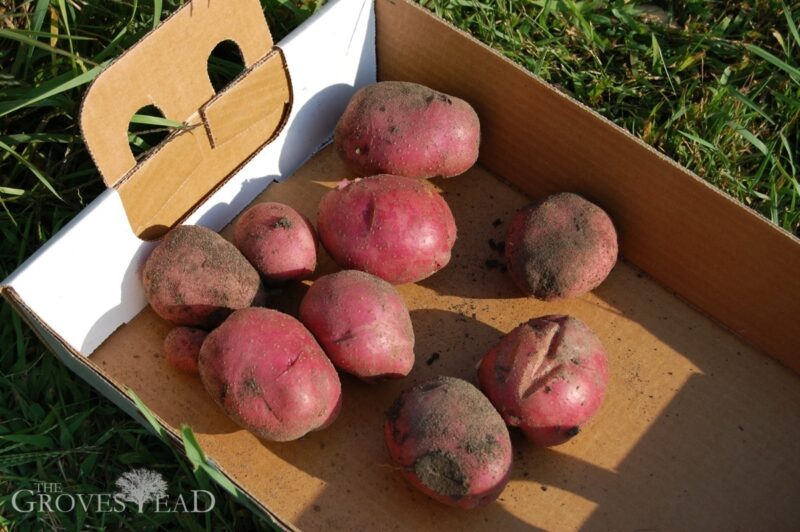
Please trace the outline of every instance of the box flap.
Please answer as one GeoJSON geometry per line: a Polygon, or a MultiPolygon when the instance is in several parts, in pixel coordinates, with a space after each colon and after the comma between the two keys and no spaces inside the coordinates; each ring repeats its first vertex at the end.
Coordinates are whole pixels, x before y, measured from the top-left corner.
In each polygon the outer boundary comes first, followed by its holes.
{"type": "Polygon", "coordinates": [[[216,94],[206,71],[208,58],[217,44],[225,40],[232,40],[239,46],[246,67],[252,66],[269,52],[274,43],[258,0],[229,0],[225,2],[190,2],[180,8],[157,28],[127,51],[96,78],[87,91],[80,113],[80,125],[90,152],[106,184],[110,187],[115,186],[137,164],[128,145],[127,133],[130,120],[135,112],[149,104],[160,109],[166,118],[183,123],[216,94]]]}
{"type": "Polygon", "coordinates": [[[275,136],[287,114],[291,103],[290,79],[281,54],[272,50],[272,39],[258,0],[231,0],[227,2],[191,2],[179,9],[160,26],[135,45],[98,76],[87,92],[80,114],[81,127],[88,148],[107,185],[118,188],[134,233],[145,238],[156,238],[182,218],[246,159],[275,136]],[[137,162],[128,145],[127,131],[131,117],[146,105],[155,105],[168,119],[184,124],[137,162]],[[208,60],[215,47],[223,41],[232,41],[238,46],[246,69],[234,82],[216,94],[209,77],[208,60]],[[240,132],[236,143],[221,142],[231,138],[233,129],[240,132]],[[240,95],[249,92],[254,98],[245,100],[240,95]]]}

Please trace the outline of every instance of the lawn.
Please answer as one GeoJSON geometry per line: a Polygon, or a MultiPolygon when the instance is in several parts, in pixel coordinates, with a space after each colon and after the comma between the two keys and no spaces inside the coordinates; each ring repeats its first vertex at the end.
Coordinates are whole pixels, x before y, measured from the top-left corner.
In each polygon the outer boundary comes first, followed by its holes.
{"type": "MultiPolygon", "coordinates": [[[[543,0],[422,0],[423,5],[622,126],[784,229],[797,235],[800,230],[798,168],[800,100],[800,1],[671,1],[667,2],[543,0]]],[[[0,306],[0,528],[20,529],[171,528],[230,530],[268,527],[268,523],[216,487],[202,470],[195,472],[190,462],[127,417],[57,362],[4,302],[0,306]],[[65,491],[85,493],[111,491],[118,476],[134,467],[147,467],[162,473],[174,493],[210,488],[219,502],[209,514],[171,513],[109,513],[77,511],[17,514],[9,507],[11,492],[41,482],[59,482],[65,491]]],[[[13,0],[0,3],[0,278],[4,278],[104,189],[82,141],[75,121],[85,87],[101,68],[151,29],[180,3],[171,1],[13,0]]],[[[262,0],[276,41],[310,15],[322,1],[262,0]]],[[[134,124],[130,138],[135,150],[145,150],[166,131],[164,124],[134,124]]],[[[215,66],[221,80],[231,73],[224,52],[215,66]]]]}

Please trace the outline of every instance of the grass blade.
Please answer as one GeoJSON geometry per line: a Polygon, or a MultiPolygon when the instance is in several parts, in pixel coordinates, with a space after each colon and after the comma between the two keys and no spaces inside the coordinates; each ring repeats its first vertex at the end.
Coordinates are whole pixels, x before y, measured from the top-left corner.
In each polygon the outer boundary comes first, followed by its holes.
{"type": "Polygon", "coordinates": [[[37,178],[54,196],[63,201],[61,197],[55,189],[48,178],[34,165],[24,157],[15,151],[14,149],[4,142],[0,141],[0,149],[4,150],[17,160],[34,174],[37,178]]]}
{"type": "Polygon", "coordinates": [[[78,64],[84,72],[86,68],[81,58],[75,56],[73,44],[71,38],[71,33],[66,4],[64,0],[57,0],[61,15],[61,19],[68,38],[68,44],[70,51],[73,68],[75,68],[78,64]]]}
{"type": "Polygon", "coordinates": [[[692,134],[685,131],[679,130],[678,133],[692,141],[711,150],[711,151],[716,152],[718,151],[718,148],[709,142],[697,136],[692,134]]]}
{"type": "Polygon", "coordinates": [[[72,53],[54,47],[30,36],[27,32],[22,32],[17,30],[2,28],[0,31],[0,38],[5,38],[25,44],[29,46],[42,49],[54,54],[66,57],[74,61],[86,62],[93,65],[97,65],[90,61],[84,59],[72,53]]]}
{"type": "Polygon", "coordinates": [[[52,439],[42,434],[9,434],[0,436],[0,440],[22,443],[32,447],[53,449],[55,446],[52,439]]]}
{"type": "Polygon", "coordinates": [[[6,455],[0,456],[0,467],[7,468],[18,466],[22,464],[39,461],[40,460],[62,456],[66,453],[66,451],[58,450],[54,451],[30,452],[6,455]]]}
{"type": "Polygon", "coordinates": [[[156,116],[135,114],[131,119],[131,123],[159,126],[163,126],[173,128],[182,128],[184,124],[176,121],[156,116]]]}
{"type": "Polygon", "coordinates": [[[789,74],[796,83],[800,84],[800,71],[766,50],[756,45],[748,43],[744,45],[747,50],[758,56],[789,74]]]}
{"type": "Polygon", "coordinates": [[[193,467],[196,476],[200,471],[212,479],[226,491],[232,495],[237,501],[251,511],[268,519],[270,523],[274,525],[271,516],[263,514],[235,484],[208,461],[190,426],[184,424],[181,427],[181,435],[184,446],[185,453],[193,467]]]}
{"type": "Polygon", "coordinates": [[[774,125],[775,123],[770,116],[766,114],[766,112],[748,97],[736,89],[730,86],[726,86],[728,90],[732,96],[757,113],[770,123],[774,125]]]}
{"type": "Polygon", "coordinates": [[[215,468],[209,465],[204,453],[191,428],[187,425],[182,425],[181,430],[181,435],[187,457],[196,471],[201,469],[217,482],[227,491],[238,498],[243,496],[239,490],[228,478],[223,475],[215,468]]]}
{"type": "Polygon", "coordinates": [[[4,194],[12,196],[20,196],[24,194],[25,190],[21,189],[5,187],[0,187],[0,194],[4,194]]]}
{"type": "MultiPolygon", "coordinates": [[[[797,174],[797,170],[795,166],[794,157],[795,157],[794,153],[789,144],[788,140],[784,134],[780,132],[779,136],[782,146],[786,153],[787,158],[791,167],[792,172],[793,176],[797,174]]],[[[795,178],[795,187],[797,182],[795,178]]],[[[800,189],[797,190],[800,192],[800,189]]]]}
{"type": "Polygon", "coordinates": [[[751,132],[744,127],[739,124],[733,122],[729,122],[729,126],[733,128],[736,132],[751,144],[763,154],[763,155],[768,156],[770,155],[770,151],[764,143],[759,139],[751,132]]]}
{"type": "Polygon", "coordinates": [[[28,91],[26,99],[0,102],[0,117],[4,116],[24,108],[51,97],[91,82],[104,69],[108,62],[106,61],[87,71],[76,76],[71,72],[58,77],[48,83],[44,83],[28,91]]]}
{"type": "Polygon", "coordinates": [[[159,25],[161,20],[163,9],[163,5],[162,0],[154,0],[154,4],[153,29],[154,29],[159,25]]]}
{"type": "Polygon", "coordinates": [[[150,410],[141,400],[138,396],[132,389],[128,388],[127,394],[133,401],[138,410],[143,416],[154,431],[163,441],[168,441],[168,436],[166,432],[150,410]]]}
{"type": "Polygon", "coordinates": [[[792,13],[790,9],[786,4],[784,0],[780,3],[782,4],[784,15],[786,19],[789,29],[798,47],[800,47],[800,33],[798,33],[798,29],[792,17],[792,13]]]}
{"type": "Polygon", "coordinates": [[[13,144],[26,143],[46,142],[49,143],[68,143],[74,139],[74,135],[42,132],[40,133],[33,133],[27,134],[23,133],[7,135],[0,135],[0,141],[13,144]]]}
{"type": "MultiPolygon", "coordinates": [[[[22,66],[22,78],[27,78],[29,73],[34,51],[35,48],[24,44],[19,48],[17,57],[12,68],[14,75],[18,75],[20,66],[22,66]]],[[[49,5],[49,0],[36,0],[32,21],[31,30],[35,32],[40,32],[43,25],[45,16],[47,13],[49,5]]]]}

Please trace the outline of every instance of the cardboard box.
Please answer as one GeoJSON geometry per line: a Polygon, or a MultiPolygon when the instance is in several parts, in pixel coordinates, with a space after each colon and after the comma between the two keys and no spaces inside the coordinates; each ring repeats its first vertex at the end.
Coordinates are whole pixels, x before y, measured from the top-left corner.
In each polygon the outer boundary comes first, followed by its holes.
{"type": "MultiPolygon", "coordinates": [[[[2,293],[68,367],[130,414],[142,420],[124,391],[134,389],[176,441],[181,423],[190,424],[213,464],[285,527],[312,529],[449,529],[503,530],[534,526],[549,529],[787,529],[800,523],[800,380],[800,241],[738,204],[627,133],[428,12],[404,0],[347,0],[333,2],[274,48],[256,0],[189,3],[101,74],[89,91],[80,117],[87,142],[109,189],[3,283],[2,293]],[[460,228],[452,264],[432,278],[399,288],[410,308],[417,338],[417,364],[409,379],[369,386],[343,375],[344,409],[334,426],[292,443],[264,443],[226,419],[195,379],[166,370],[159,349],[169,327],[146,307],[136,271],[153,244],[146,241],[179,221],[221,229],[251,201],[282,200],[313,218],[320,195],[349,173],[325,143],[354,88],[376,80],[413,80],[469,100],[482,118],[483,140],[479,165],[461,177],[438,181],[460,228]],[[469,512],[445,507],[412,490],[390,465],[382,437],[382,414],[400,390],[431,375],[446,374],[474,380],[474,365],[502,334],[532,316],[568,312],[587,322],[606,344],[611,356],[611,381],[605,405],[579,438],[554,449],[535,449],[516,436],[513,478],[497,504],[469,512]],[[495,256],[486,241],[502,239],[508,216],[531,199],[564,189],[582,194],[607,209],[619,229],[623,259],[600,288],[576,300],[546,303],[522,298],[502,272],[485,266],[495,256]],[[152,157],[136,166],[124,143],[128,119],[138,107],[152,103],[190,127],[168,139],[152,157]],[[204,71],[208,53],[223,38],[239,43],[249,71],[216,96],[204,71]]],[[[333,270],[333,263],[324,259],[319,274],[333,270]]]]}

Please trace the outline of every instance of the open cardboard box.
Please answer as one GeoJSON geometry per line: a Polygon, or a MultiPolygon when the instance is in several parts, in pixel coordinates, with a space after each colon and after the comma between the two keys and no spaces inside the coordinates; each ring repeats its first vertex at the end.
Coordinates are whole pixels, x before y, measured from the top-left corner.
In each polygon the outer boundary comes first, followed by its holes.
{"type": "MultiPolygon", "coordinates": [[[[800,243],[596,114],[555,90],[473,39],[405,0],[344,0],[330,4],[274,48],[257,0],[189,3],[106,70],[89,89],[81,117],[85,137],[109,189],[3,283],[2,293],[69,368],[137,419],[144,421],[125,392],[133,389],[177,442],[180,424],[191,425],[212,463],[284,527],[314,529],[575,529],[789,529],[800,524],[800,325],[800,243]],[[411,311],[417,339],[417,365],[407,379],[370,386],[343,375],[344,410],[334,426],[291,443],[265,443],[230,422],[205,393],[198,379],[168,370],[159,351],[169,326],[147,309],[136,273],[153,244],[147,241],[176,223],[201,224],[219,231],[252,201],[276,200],[289,203],[313,219],[319,197],[339,179],[352,177],[325,143],[353,90],[376,79],[417,81],[471,101],[482,120],[483,139],[479,165],[456,179],[438,180],[460,229],[451,265],[429,279],[399,288],[411,311]],[[535,449],[515,433],[513,478],[497,503],[472,512],[445,507],[412,490],[390,465],[382,434],[383,413],[402,388],[439,373],[473,380],[475,363],[503,334],[534,315],[572,313],[594,328],[610,352],[611,380],[605,405],[582,434],[554,449],[535,449]],[[574,300],[545,303],[522,297],[504,274],[486,261],[497,257],[486,242],[502,239],[509,215],[528,201],[556,191],[576,191],[607,209],[618,227],[623,258],[605,283],[592,293],[574,300]],[[168,118],[186,122],[188,128],[168,138],[152,156],[136,165],[124,137],[131,114],[146,104],[156,104],[168,118]],[[238,43],[249,70],[216,96],[204,71],[209,52],[224,38],[238,43]]],[[[295,308],[303,287],[294,287],[279,304],[286,310],[295,308]]],[[[335,269],[330,259],[323,258],[319,275],[335,269]]]]}

